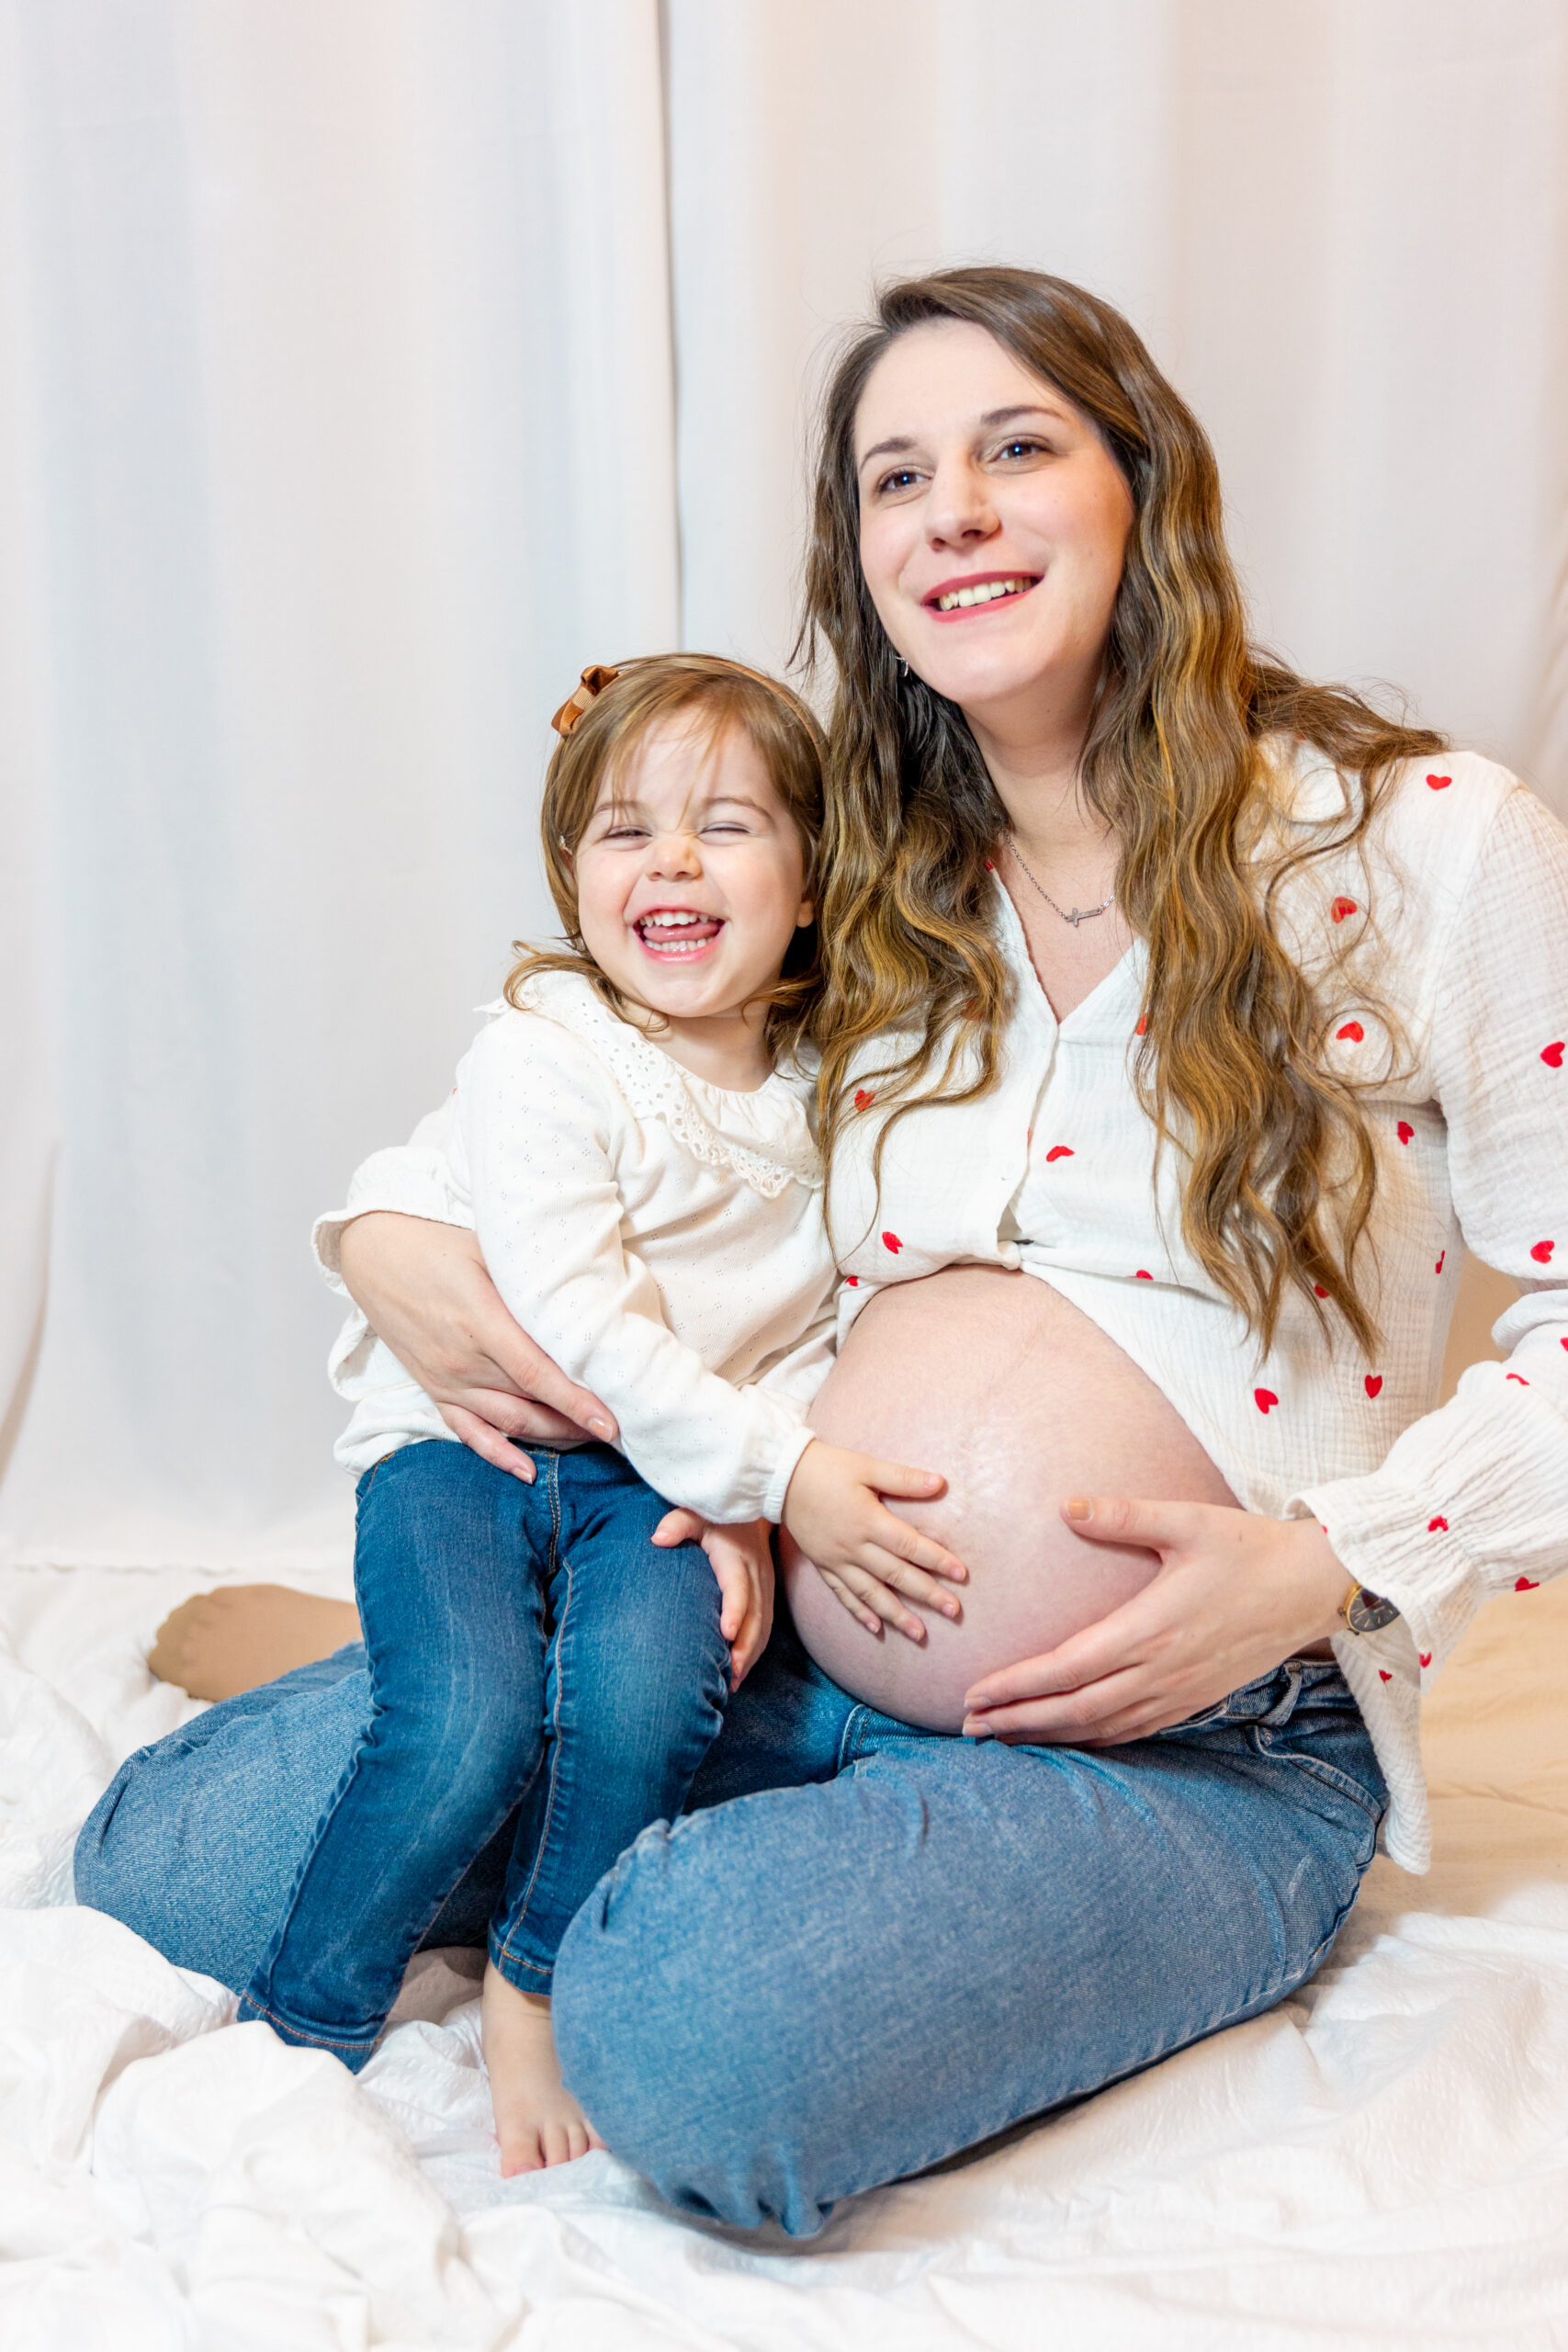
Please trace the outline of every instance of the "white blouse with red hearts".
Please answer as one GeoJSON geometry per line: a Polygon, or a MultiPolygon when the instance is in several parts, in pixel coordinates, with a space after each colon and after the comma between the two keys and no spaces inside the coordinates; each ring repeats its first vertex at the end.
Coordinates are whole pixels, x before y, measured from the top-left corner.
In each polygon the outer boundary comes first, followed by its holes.
{"type": "MultiPolygon", "coordinates": [[[[1381,1179],[1361,1272],[1375,1269],[1380,1345],[1371,1363],[1294,1299],[1266,1361],[1180,1239],[1179,1164],[1169,1151],[1156,1170],[1153,1134],[1132,1080],[1145,967],[1139,946],[1060,1024],[1036,982],[1015,912],[998,884],[998,930],[1017,981],[999,1085],[972,1105],[918,1109],[888,1129],[878,1191],[870,1166],[882,1116],[870,1047],[851,1084],[860,1112],[835,1159],[830,1215],[841,1268],[840,1332],[877,1286],[964,1261],[1020,1266],[1041,1276],[1096,1320],[1161,1387],[1247,1508],[1276,1516],[1316,1514],[1348,1571],[1402,1611],[1383,1633],[1337,1638],[1336,1654],[1369,1724],[1391,1792],[1386,1847],[1404,1868],[1425,1869],[1431,1841],[1417,1729],[1421,1694],[1485,1598],[1529,1591],[1568,1566],[1568,832],[1515,777],[1476,755],[1412,763],[1389,782],[1363,849],[1313,863],[1283,894],[1286,937],[1335,1007],[1329,1050],[1365,1081],[1381,1179]],[[1462,1247],[1515,1278],[1522,1294],[1495,1330],[1507,1360],[1472,1366],[1448,1405],[1437,1400],[1462,1247]]],[[[380,1206],[460,1224],[471,1222],[424,1154],[379,1153],[355,1181],[352,1212],[380,1206]]],[[[1336,773],[1307,757],[1280,765],[1280,826],[1306,837],[1343,822],[1349,788],[1336,773]]]]}
{"type": "MultiPolygon", "coordinates": [[[[1294,1297],[1266,1360],[1181,1239],[1178,1154],[1157,1156],[1132,1078],[1146,964],[1140,945],[1060,1023],[1035,979],[1016,912],[998,883],[998,930],[1017,984],[1000,1085],[971,1106],[919,1108],[888,1127],[877,1189],[871,1159],[881,1119],[870,1050],[851,1081],[861,1114],[835,1159],[830,1213],[843,1275],[840,1333],[877,1287],[962,1261],[1019,1266],[1043,1278],[1098,1323],[1164,1391],[1248,1510],[1319,1518],[1349,1574],[1396,1603],[1401,1616],[1382,1633],[1337,1638],[1336,1654],[1367,1719],[1391,1791],[1387,1849],[1407,1869],[1427,1866],[1429,1833],[1418,1738],[1419,1696],[1484,1598],[1529,1589],[1568,1566],[1568,832],[1517,779],[1476,755],[1412,763],[1390,781],[1361,851],[1337,853],[1299,873],[1283,895],[1285,934],[1334,1007],[1328,1051],[1362,1080],[1380,1164],[1376,1207],[1360,1259],[1382,1335],[1371,1361],[1294,1297]],[[1517,1282],[1522,1295],[1496,1329],[1507,1361],[1472,1366],[1450,1402],[1437,1408],[1445,1343],[1463,1246],[1517,1282]]],[[[1298,839],[1344,822],[1348,787],[1333,771],[1307,759],[1281,770],[1281,828],[1298,839]]]]}

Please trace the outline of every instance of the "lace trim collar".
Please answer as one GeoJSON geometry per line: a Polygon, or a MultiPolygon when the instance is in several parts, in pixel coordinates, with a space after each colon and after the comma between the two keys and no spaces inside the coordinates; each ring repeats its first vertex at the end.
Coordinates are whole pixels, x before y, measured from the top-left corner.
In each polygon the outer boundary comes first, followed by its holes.
{"type": "MultiPolygon", "coordinates": [[[[728,1170],[765,1198],[777,1198],[795,1182],[815,1190],[822,1185],[820,1160],[807,1121],[802,1088],[775,1072],[755,1092],[736,1092],[713,1086],[682,1069],[650,1039],[609,1010],[585,978],[571,973],[546,972],[533,975],[519,992],[519,1008],[540,1012],[585,1040],[607,1069],[632,1112],[639,1119],[657,1118],[692,1156],[706,1165],[728,1170]]],[[[488,1009],[497,1017],[510,1008],[500,1001],[488,1009]]]]}

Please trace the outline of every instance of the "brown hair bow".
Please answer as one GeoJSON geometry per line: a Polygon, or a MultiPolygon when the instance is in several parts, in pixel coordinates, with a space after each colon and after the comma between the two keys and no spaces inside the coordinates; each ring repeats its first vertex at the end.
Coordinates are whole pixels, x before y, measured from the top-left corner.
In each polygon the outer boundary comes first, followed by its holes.
{"type": "Polygon", "coordinates": [[[554,730],[563,738],[569,737],[596,696],[617,679],[620,673],[617,670],[603,665],[592,665],[581,673],[581,683],[574,694],[557,709],[550,722],[554,730]]]}

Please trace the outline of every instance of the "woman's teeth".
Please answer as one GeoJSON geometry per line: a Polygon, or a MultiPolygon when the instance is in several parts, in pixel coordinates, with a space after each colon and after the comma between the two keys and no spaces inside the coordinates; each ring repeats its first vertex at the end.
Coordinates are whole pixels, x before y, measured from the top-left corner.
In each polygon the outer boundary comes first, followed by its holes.
{"type": "Polygon", "coordinates": [[[995,600],[1025,591],[1034,583],[1032,576],[1020,576],[1012,579],[989,581],[945,593],[935,599],[936,609],[942,613],[995,600]]]}

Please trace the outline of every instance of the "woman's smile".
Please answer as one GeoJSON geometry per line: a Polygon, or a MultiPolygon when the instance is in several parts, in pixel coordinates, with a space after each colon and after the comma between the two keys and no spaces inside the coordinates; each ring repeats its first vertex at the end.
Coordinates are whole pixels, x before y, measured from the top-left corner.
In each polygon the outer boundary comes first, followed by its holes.
{"type": "Polygon", "coordinates": [[[986,573],[975,575],[962,575],[944,582],[927,593],[922,601],[927,610],[941,620],[949,621],[993,614],[1004,605],[1014,605],[1040,583],[1040,573],[986,573]]]}

